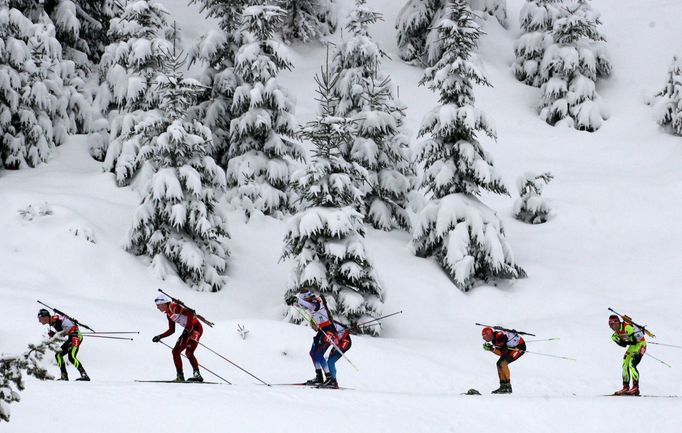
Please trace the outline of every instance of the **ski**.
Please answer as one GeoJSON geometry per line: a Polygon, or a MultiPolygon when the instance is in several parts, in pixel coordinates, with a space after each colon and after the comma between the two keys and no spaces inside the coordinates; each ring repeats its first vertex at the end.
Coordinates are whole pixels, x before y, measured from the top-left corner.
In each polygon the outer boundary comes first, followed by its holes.
{"type": "Polygon", "coordinates": [[[276,383],[270,385],[275,386],[289,386],[302,387],[316,389],[344,389],[349,390],[353,388],[342,387],[336,388],[331,388],[323,387],[318,384],[295,383],[294,383],[276,383]]]}
{"type": "Polygon", "coordinates": [[[181,382],[174,380],[135,380],[135,382],[142,383],[167,383],[188,384],[216,384],[221,385],[221,383],[216,382],[202,381],[204,382],[194,381],[187,381],[181,382]]]}
{"type": "Polygon", "coordinates": [[[615,397],[634,397],[655,398],[680,398],[680,396],[676,395],[636,395],[638,396],[630,395],[622,395],[610,394],[606,394],[602,396],[615,397]]]}

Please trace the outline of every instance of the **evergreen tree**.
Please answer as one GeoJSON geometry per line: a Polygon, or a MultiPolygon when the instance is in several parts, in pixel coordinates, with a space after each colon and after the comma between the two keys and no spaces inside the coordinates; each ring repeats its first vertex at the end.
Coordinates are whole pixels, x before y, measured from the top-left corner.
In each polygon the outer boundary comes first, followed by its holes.
{"type": "Polygon", "coordinates": [[[395,26],[397,30],[397,42],[401,59],[412,64],[421,65],[425,63],[427,47],[427,39],[433,27],[435,27],[435,21],[440,17],[444,2],[443,0],[408,0],[399,13],[396,22],[395,26]]]}
{"type": "Polygon", "coordinates": [[[418,161],[424,164],[423,186],[433,196],[418,216],[418,223],[413,235],[413,245],[416,254],[421,257],[434,256],[459,289],[467,292],[477,279],[486,280],[493,278],[516,278],[524,275],[524,271],[514,263],[513,256],[504,236],[501,222],[495,213],[477,198],[483,190],[499,194],[509,194],[494,168],[491,158],[475,137],[479,131],[494,138],[495,134],[489,120],[475,105],[472,84],[490,85],[470,58],[480,36],[479,26],[474,22],[472,12],[465,0],[452,0],[449,5],[445,17],[437,28],[446,50],[442,58],[435,66],[427,69],[420,83],[439,93],[441,105],[432,110],[423,120],[419,136],[430,135],[422,144],[418,154],[418,161]]]}
{"type": "Polygon", "coordinates": [[[540,69],[540,65],[546,49],[553,42],[551,33],[554,23],[566,9],[561,8],[558,0],[527,0],[522,9],[520,15],[521,27],[524,33],[520,36],[515,45],[515,51],[516,59],[512,67],[513,72],[518,80],[535,87],[540,87],[543,83],[540,69]]]}
{"type": "MultiPolygon", "coordinates": [[[[43,366],[45,354],[48,350],[56,352],[61,350],[60,346],[65,341],[64,337],[56,336],[44,340],[39,345],[29,344],[27,351],[20,355],[0,355],[0,421],[10,422],[10,414],[9,403],[20,401],[20,392],[24,390],[25,386],[23,375],[24,370],[29,375],[33,376],[40,380],[53,380],[54,378],[43,366]]],[[[3,18],[0,11],[0,19],[3,18]]]]}
{"type": "Polygon", "coordinates": [[[159,3],[152,3],[145,0],[138,0],[128,4],[120,17],[112,19],[109,33],[112,43],[107,47],[99,63],[101,82],[94,104],[102,117],[95,124],[90,139],[91,147],[90,152],[97,159],[104,159],[103,170],[114,172],[118,185],[127,185],[142,164],[138,157],[139,150],[141,145],[130,132],[135,125],[147,117],[159,115],[155,110],[159,103],[159,98],[155,88],[155,81],[166,53],[172,49],[172,43],[163,36],[168,27],[164,16],[168,13],[159,3]]]}
{"type": "Polygon", "coordinates": [[[274,29],[281,25],[282,10],[274,6],[251,6],[244,9],[241,31],[244,39],[236,57],[234,70],[239,82],[234,94],[231,110],[234,117],[230,126],[230,145],[228,153],[227,181],[234,198],[249,216],[256,210],[268,215],[278,215],[289,210],[290,200],[288,193],[291,160],[302,160],[304,156],[302,147],[294,141],[295,131],[294,105],[287,93],[278,83],[277,75],[280,70],[292,68],[284,45],[273,40],[274,29]]]}
{"type": "MultiPolygon", "coordinates": [[[[302,128],[301,135],[312,142],[314,146],[312,162],[306,167],[305,174],[295,181],[294,187],[301,197],[303,209],[290,219],[282,259],[293,258],[295,262],[289,289],[285,295],[286,300],[302,288],[312,288],[328,299],[328,305],[335,319],[343,323],[352,325],[365,320],[379,317],[383,299],[383,292],[376,279],[363,242],[364,226],[361,215],[355,210],[361,203],[364,194],[355,186],[357,178],[365,175],[362,168],[345,160],[338,150],[352,143],[354,126],[352,120],[334,115],[335,100],[332,91],[340,76],[330,72],[328,64],[315,79],[320,97],[321,114],[302,128]]],[[[294,309],[288,311],[288,319],[293,321],[299,320],[294,309]]],[[[379,329],[363,328],[363,332],[378,333],[379,329]]]]}
{"type": "Polygon", "coordinates": [[[658,124],[670,126],[674,134],[682,136],[682,64],[676,56],[675,56],[669,69],[667,82],[665,87],[656,95],[656,100],[655,104],[657,111],[658,124]]]}
{"type": "Polygon", "coordinates": [[[54,30],[45,12],[37,17],[35,25],[17,9],[9,8],[7,0],[0,0],[0,77],[5,77],[0,82],[0,162],[4,167],[14,169],[29,166],[33,167],[47,160],[52,148],[64,141],[69,130],[69,118],[66,111],[69,101],[63,90],[61,54],[61,47],[52,35],[54,30]]]}
{"type": "Polygon", "coordinates": [[[489,15],[495,17],[496,19],[503,28],[508,28],[507,17],[506,0],[483,0],[483,11],[489,15]]]}
{"type": "Polygon", "coordinates": [[[565,125],[574,127],[579,130],[594,131],[600,128],[605,118],[604,110],[601,105],[601,99],[596,90],[596,79],[608,76],[611,71],[611,65],[605,50],[604,39],[596,27],[600,24],[598,13],[592,10],[587,0],[577,0],[566,5],[565,16],[555,21],[552,33],[554,43],[547,48],[541,64],[541,79],[544,83],[541,88],[540,117],[551,125],[565,125]]]}
{"type": "Polygon", "coordinates": [[[246,5],[254,4],[255,0],[192,0],[192,3],[202,3],[201,10],[206,13],[207,17],[219,20],[218,29],[211,30],[200,38],[198,42],[193,48],[191,55],[191,63],[200,62],[206,67],[200,75],[200,80],[210,91],[201,96],[198,106],[194,108],[196,117],[202,119],[204,124],[211,130],[214,148],[214,158],[222,167],[227,168],[230,133],[230,124],[233,117],[231,110],[235,90],[238,85],[238,81],[234,71],[235,57],[241,43],[241,35],[239,31],[241,12],[246,5]]]}
{"type": "Polygon", "coordinates": [[[367,101],[364,108],[355,118],[356,135],[350,150],[349,160],[363,167],[368,175],[360,184],[365,196],[359,209],[365,220],[375,228],[383,230],[398,228],[409,230],[411,225],[406,209],[408,205],[408,196],[414,189],[416,176],[410,153],[408,136],[401,131],[404,117],[404,108],[393,99],[390,79],[386,77],[380,82],[371,77],[365,81],[367,101]]]}
{"type": "Polygon", "coordinates": [[[542,197],[543,187],[543,183],[547,184],[553,179],[553,175],[548,172],[537,175],[529,172],[518,178],[517,185],[520,197],[515,201],[513,212],[515,218],[526,223],[537,224],[545,223],[551,210],[549,206],[542,197]]]}
{"type": "Polygon", "coordinates": [[[336,17],[334,0],[277,0],[276,3],[284,12],[281,34],[284,41],[288,42],[297,41],[306,42],[310,40],[320,40],[324,37],[334,32],[336,28],[336,17]]]}
{"type": "Polygon", "coordinates": [[[225,190],[225,173],[215,162],[211,156],[210,130],[196,120],[189,120],[187,114],[198,94],[205,90],[198,81],[183,77],[179,70],[183,62],[181,56],[174,51],[168,54],[164,67],[165,74],[158,78],[162,118],[144,120],[134,128],[143,146],[139,153],[151,166],[154,173],[147,185],[145,197],[135,213],[126,248],[136,255],[146,255],[152,258],[152,265],[156,273],[162,278],[175,272],[188,284],[200,291],[218,291],[224,286],[228,252],[223,243],[228,236],[226,219],[217,207],[218,195],[225,190]]]}

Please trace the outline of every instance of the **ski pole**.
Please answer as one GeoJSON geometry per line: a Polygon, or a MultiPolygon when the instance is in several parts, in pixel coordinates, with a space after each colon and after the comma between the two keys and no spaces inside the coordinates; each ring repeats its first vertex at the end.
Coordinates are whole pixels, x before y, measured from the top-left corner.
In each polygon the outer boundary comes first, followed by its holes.
{"type": "Polygon", "coordinates": [[[667,367],[672,368],[672,366],[665,362],[648,353],[645,352],[645,356],[646,355],[656,360],[664,365],[669,366],[667,367]]]}
{"type": "MultiPolygon", "coordinates": [[[[198,363],[199,367],[200,367],[206,371],[222,380],[228,384],[232,385],[233,384],[226,379],[220,376],[202,365],[198,363]]],[[[158,341],[161,343],[165,346],[172,350],[174,349],[163,341],[158,341]]],[[[188,359],[186,355],[182,353],[182,356],[188,359]]]]}
{"type": "Polygon", "coordinates": [[[141,332],[137,331],[128,331],[124,332],[82,332],[83,335],[97,335],[104,334],[108,335],[123,334],[138,334],[141,332]]]}
{"type": "Polygon", "coordinates": [[[358,328],[372,324],[373,322],[377,322],[384,319],[398,314],[402,314],[403,312],[402,310],[397,312],[393,313],[377,318],[368,321],[361,324],[356,325],[358,328]]]}
{"type": "Polygon", "coordinates": [[[682,349],[682,346],[668,344],[653,342],[650,341],[646,343],[649,344],[658,345],[668,347],[678,348],[682,349]]]}
{"type": "Polygon", "coordinates": [[[560,338],[558,337],[555,337],[551,338],[541,339],[529,340],[525,340],[525,342],[538,342],[553,341],[560,340],[560,338]]]}
{"type": "Polygon", "coordinates": [[[58,309],[52,307],[44,303],[39,300],[36,301],[40,304],[44,306],[49,309],[53,310],[55,313],[60,314],[67,318],[71,320],[76,324],[85,328],[93,332],[95,332],[94,330],[83,323],[79,322],[78,320],[58,309]]]}
{"type": "Polygon", "coordinates": [[[170,295],[159,288],[158,291],[167,296],[173,301],[187,308],[192,311],[197,318],[210,327],[214,327],[215,323],[210,321],[199,314],[197,314],[195,310],[189,307],[183,302],[181,300],[170,295]]]}
{"type": "Polygon", "coordinates": [[[83,337],[94,338],[101,338],[110,339],[125,340],[134,341],[133,338],[122,337],[108,336],[92,334],[81,334],[85,336],[83,337]]]}
{"type": "Polygon", "coordinates": [[[200,345],[211,352],[212,353],[218,356],[249,375],[264,384],[268,386],[272,386],[270,384],[262,380],[251,373],[230,360],[222,355],[216,352],[207,346],[200,342],[199,341],[199,345],[200,345]]]}
{"type": "Polygon", "coordinates": [[[573,361],[577,361],[577,359],[573,358],[555,355],[536,352],[519,349],[509,349],[507,350],[515,351],[519,351],[532,354],[549,357],[573,361]]]}
{"type": "Polygon", "coordinates": [[[475,325],[485,327],[489,327],[493,329],[498,330],[515,333],[516,334],[520,335],[537,336],[534,334],[528,333],[526,332],[518,331],[514,329],[510,329],[499,326],[486,325],[484,324],[479,323],[475,323],[475,325]]]}

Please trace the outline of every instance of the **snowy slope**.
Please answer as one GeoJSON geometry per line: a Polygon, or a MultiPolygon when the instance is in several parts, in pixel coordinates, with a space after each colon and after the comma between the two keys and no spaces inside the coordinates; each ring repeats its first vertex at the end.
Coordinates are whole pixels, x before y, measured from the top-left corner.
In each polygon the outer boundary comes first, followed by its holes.
{"type": "MultiPolygon", "coordinates": [[[[466,295],[455,289],[433,261],[415,258],[409,251],[409,234],[369,231],[368,246],[387,294],[385,312],[404,310],[404,315],[387,320],[382,338],[357,337],[348,355],[360,371],[340,360],[339,381],[353,390],[333,391],[257,386],[256,381],[200,348],[198,360],[236,386],[140,384],[133,379],[165,379],[175,375],[168,348],[150,342],[167,324],[152,302],[158,286],[170,290],[218,324],[205,332],[203,342],[271,383],[297,382],[313,374],[307,354],[313,331],[278,320],[290,264],[278,263],[285,223],[257,217],[247,225],[233,214],[229,288],[216,294],[190,292],[178,280],[156,281],[144,262],[121,250],[138,197],[132,189],[120,188],[88,155],[84,137],[77,137],[58,149],[49,164],[30,170],[0,173],[0,312],[7,325],[0,328],[0,352],[19,352],[44,331],[35,321],[36,298],[61,308],[98,330],[141,330],[134,343],[86,339],[80,357],[94,381],[90,383],[29,383],[20,403],[12,405],[12,420],[2,431],[28,433],[50,425],[97,432],[149,432],[174,431],[297,432],[314,428],[332,432],[485,432],[500,428],[528,432],[678,432],[680,399],[656,398],[622,399],[601,396],[619,387],[622,349],[610,342],[606,307],[613,306],[650,325],[662,343],[682,344],[674,324],[682,298],[682,228],[678,225],[682,196],[682,139],[665,134],[655,123],[652,110],[642,102],[662,86],[668,64],[682,37],[682,3],[670,0],[650,4],[633,0],[601,0],[593,4],[602,14],[615,74],[599,89],[612,114],[602,129],[593,134],[546,126],[533,111],[540,91],[518,83],[509,71],[522,0],[509,0],[510,31],[489,20],[479,55],[494,88],[477,90],[479,105],[497,122],[499,141],[485,141],[510,189],[523,171],[552,171],[556,178],[545,190],[555,213],[546,225],[529,226],[511,218],[512,198],[486,196],[483,200],[499,212],[519,264],[528,272],[529,278],[495,287],[481,286],[466,295]],[[529,350],[578,358],[577,363],[528,354],[512,366],[513,396],[485,396],[497,383],[493,356],[482,351],[477,321],[497,323],[535,332],[540,337],[562,337],[559,342],[529,344],[529,350]],[[17,211],[31,204],[36,210],[47,201],[54,214],[23,220],[17,211]],[[473,386],[485,394],[479,398],[459,395],[473,386]],[[237,323],[251,330],[245,342],[236,332],[237,323]],[[94,233],[94,244],[74,233],[94,233]]],[[[408,125],[413,132],[437,98],[417,83],[422,71],[398,61],[392,25],[402,0],[369,0],[387,19],[375,28],[376,37],[393,58],[384,65],[400,88],[400,97],[408,106],[408,125]]],[[[296,69],[281,76],[298,101],[297,116],[302,124],[315,114],[312,79],[325,57],[322,46],[296,46],[292,56],[296,69]]],[[[671,370],[647,356],[640,366],[644,394],[682,396],[682,364],[679,350],[649,346],[649,353],[674,365],[671,370]]],[[[183,0],[163,0],[188,37],[197,37],[206,25],[195,6],[188,8],[183,0]]]]}

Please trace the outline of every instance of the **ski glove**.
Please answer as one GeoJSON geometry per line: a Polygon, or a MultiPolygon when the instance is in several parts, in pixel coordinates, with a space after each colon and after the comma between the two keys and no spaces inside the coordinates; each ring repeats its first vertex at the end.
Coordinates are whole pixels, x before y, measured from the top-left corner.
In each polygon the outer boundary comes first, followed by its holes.
{"type": "Polygon", "coordinates": [[[48,330],[48,335],[49,337],[53,337],[55,335],[55,331],[50,330],[49,332],[48,330]]]}
{"type": "Polygon", "coordinates": [[[152,338],[152,341],[156,343],[157,341],[158,343],[161,339],[161,336],[159,335],[157,335],[152,338]]]}
{"type": "Polygon", "coordinates": [[[483,345],[483,349],[486,351],[493,351],[493,347],[491,343],[484,343],[483,345]]]}

